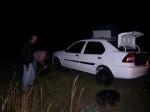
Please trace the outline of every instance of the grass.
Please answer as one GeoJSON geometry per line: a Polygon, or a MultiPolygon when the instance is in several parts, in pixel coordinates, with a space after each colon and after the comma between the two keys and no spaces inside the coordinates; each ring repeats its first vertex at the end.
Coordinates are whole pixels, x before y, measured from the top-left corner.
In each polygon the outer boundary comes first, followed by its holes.
{"type": "Polygon", "coordinates": [[[37,77],[33,86],[29,91],[23,94],[21,91],[21,69],[17,70],[17,72],[13,72],[14,68],[9,71],[1,72],[1,76],[0,94],[0,98],[1,112],[149,112],[150,108],[149,106],[150,102],[150,94],[142,91],[143,81],[145,78],[141,79],[127,80],[115,79],[114,83],[110,86],[106,87],[97,84],[96,80],[94,75],[89,74],[73,70],[69,70],[66,74],[63,69],[61,70],[57,70],[53,69],[50,73],[46,74],[42,73],[37,77]],[[111,89],[115,90],[120,93],[121,98],[117,105],[112,107],[108,105],[106,106],[99,105],[96,101],[96,94],[100,91],[106,89],[111,89]],[[3,77],[6,77],[6,74],[10,74],[11,77],[4,82],[3,77]]]}

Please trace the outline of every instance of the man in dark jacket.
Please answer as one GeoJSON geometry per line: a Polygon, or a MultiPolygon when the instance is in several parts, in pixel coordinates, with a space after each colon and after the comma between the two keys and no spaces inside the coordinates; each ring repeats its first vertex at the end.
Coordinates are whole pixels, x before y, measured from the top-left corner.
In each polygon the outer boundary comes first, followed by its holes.
{"type": "Polygon", "coordinates": [[[21,51],[23,66],[23,79],[22,90],[24,91],[28,90],[28,87],[33,84],[33,82],[35,78],[35,73],[32,62],[33,62],[33,45],[37,40],[37,36],[33,35],[32,35],[29,40],[29,41],[26,42],[22,47],[22,53],[21,51]]]}

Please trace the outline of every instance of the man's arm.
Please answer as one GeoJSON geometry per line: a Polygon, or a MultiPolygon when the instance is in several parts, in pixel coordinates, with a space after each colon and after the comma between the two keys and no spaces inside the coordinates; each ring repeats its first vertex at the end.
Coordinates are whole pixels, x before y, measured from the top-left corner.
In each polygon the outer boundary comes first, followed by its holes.
{"type": "Polygon", "coordinates": [[[45,64],[43,60],[38,63],[43,67],[45,66],[45,64]]]}
{"type": "Polygon", "coordinates": [[[30,54],[31,52],[30,45],[26,43],[23,47],[22,52],[23,62],[27,69],[28,71],[30,61],[31,59],[29,58],[31,58],[30,54]]]}

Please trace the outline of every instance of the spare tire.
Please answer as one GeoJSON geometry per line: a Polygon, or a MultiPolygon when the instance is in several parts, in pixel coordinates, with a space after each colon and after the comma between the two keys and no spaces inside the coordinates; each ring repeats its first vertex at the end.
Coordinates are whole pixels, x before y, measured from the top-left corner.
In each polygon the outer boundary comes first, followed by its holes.
{"type": "Polygon", "coordinates": [[[108,106],[106,105],[112,106],[116,105],[118,101],[119,103],[120,99],[120,95],[117,91],[111,90],[105,89],[107,90],[101,90],[101,91],[97,93],[96,98],[97,103],[102,106],[108,106]]]}

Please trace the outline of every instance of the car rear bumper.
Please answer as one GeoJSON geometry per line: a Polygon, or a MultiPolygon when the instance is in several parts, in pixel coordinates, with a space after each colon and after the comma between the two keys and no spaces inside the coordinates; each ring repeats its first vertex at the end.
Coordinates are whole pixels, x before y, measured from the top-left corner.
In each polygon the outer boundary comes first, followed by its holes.
{"type": "Polygon", "coordinates": [[[142,66],[128,67],[124,67],[120,66],[122,67],[116,66],[112,66],[111,69],[112,67],[112,72],[115,78],[116,78],[131,79],[140,77],[146,75],[149,71],[149,66],[142,66]]]}

